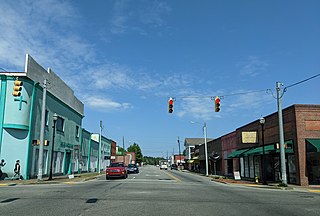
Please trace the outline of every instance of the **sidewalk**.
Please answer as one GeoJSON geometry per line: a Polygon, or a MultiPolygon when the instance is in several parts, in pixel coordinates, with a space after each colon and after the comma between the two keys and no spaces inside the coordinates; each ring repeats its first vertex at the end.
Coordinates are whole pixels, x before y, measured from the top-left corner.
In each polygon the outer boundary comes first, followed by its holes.
{"type": "MultiPolygon", "coordinates": [[[[283,187],[279,186],[278,187],[279,183],[269,183],[265,185],[261,183],[255,183],[254,181],[238,180],[230,179],[222,177],[224,176],[213,175],[209,175],[208,178],[211,178],[211,182],[212,181],[224,184],[235,185],[250,187],[265,189],[272,189],[287,190],[291,190],[307,192],[320,193],[320,185],[302,186],[290,184],[289,183],[288,187],[283,187]]],[[[190,170],[182,170],[180,171],[186,172],[197,175],[205,176],[204,174],[188,171],[190,170]]]]}
{"type": "Polygon", "coordinates": [[[97,178],[99,176],[103,174],[103,173],[84,173],[80,174],[75,174],[74,173],[73,178],[69,178],[69,175],[57,176],[53,176],[53,180],[48,180],[47,181],[48,177],[44,177],[42,181],[38,181],[38,179],[22,180],[1,180],[0,182],[0,186],[10,186],[21,185],[40,184],[62,184],[60,183],[69,184],[73,184],[86,181],[97,178]]]}
{"type": "Polygon", "coordinates": [[[228,179],[218,178],[214,177],[216,176],[209,176],[213,179],[210,180],[213,181],[226,184],[235,185],[243,185],[243,186],[259,188],[266,189],[270,189],[289,190],[302,191],[307,192],[311,192],[320,193],[320,185],[304,186],[295,185],[291,184],[288,184],[288,187],[279,186],[279,183],[269,183],[266,185],[265,185],[262,183],[258,183],[241,180],[228,179]]]}

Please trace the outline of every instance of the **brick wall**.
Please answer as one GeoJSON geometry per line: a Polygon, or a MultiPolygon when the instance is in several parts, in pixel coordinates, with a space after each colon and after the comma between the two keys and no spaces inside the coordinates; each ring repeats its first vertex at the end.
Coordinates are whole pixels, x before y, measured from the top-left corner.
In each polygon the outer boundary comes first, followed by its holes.
{"type": "Polygon", "coordinates": [[[294,105],[295,109],[296,125],[296,131],[297,143],[295,151],[297,160],[297,171],[299,178],[297,183],[304,186],[308,185],[308,181],[306,163],[306,146],[305,139],[312,138],[316,138],[320,139],[320,105],[294,105]]]}

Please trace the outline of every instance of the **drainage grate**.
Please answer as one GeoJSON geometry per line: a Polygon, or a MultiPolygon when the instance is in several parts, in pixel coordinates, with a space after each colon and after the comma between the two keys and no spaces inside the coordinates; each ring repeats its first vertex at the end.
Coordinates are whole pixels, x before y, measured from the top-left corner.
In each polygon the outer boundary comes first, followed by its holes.
{"type": "Polygon", "coordinates": [[[85,202],[88,203],[95,203],[99,200],[96,198],[90,198],[92,199],[89,199],[85,202]]]}
{"type": "Polygon", "coordinates": [[[0,202],[2,203],[7,203],[12,202],[21,198],[10,198],[2,201],[0,202]]]}
{"type": "Polygon", "coordinates": [[[165,178],[163,179],[157,179],[160,180],[165,180],[163,181],[173,180],[169,178],[165,178]]]}

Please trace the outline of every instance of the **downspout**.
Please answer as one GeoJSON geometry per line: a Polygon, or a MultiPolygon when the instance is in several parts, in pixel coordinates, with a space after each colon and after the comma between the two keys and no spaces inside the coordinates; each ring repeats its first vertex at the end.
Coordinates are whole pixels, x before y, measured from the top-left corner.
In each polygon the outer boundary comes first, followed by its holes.
{"type": "Polygon", "coordinates": [[[30,161],[29,163],[30,158],[29,158],[31,150],[32,140],[32,122],[34,110],[35,96],[37,85],[39,85],[39,82],[36,83],[35,82],[33,87],[32,94],[32,99],[30,111],[29,124],[29,129],[28,133],[29,139],[27,149],[26,167],[26,169],[25,173],[26,179],[30,179],[30,176],[27,175],[29,170],[31,174],[30,165],[30,161]]]}
{"type": "Polygon", "coordinates": [[[2,143],[3,125],[4,119],[5,107],[6,89],[7,85],[7,81],[6,76],[0,76],[1,82],[0,106],[0,112],[1,110],[0,119],[0,153],[1,155],[2,143]]]}
{"type": "Polygon", "coordinates": [[[88,172],[91,172],[90,162],[91,158],[91,135],[93,134],[90,133],[89,143],[88,148],[88,172]]]}
{"type": "MultiPolygon", "coordinates": [[[[82,125],[80,127],[81,129],[82,130],[78,129],[82,132],[80,132],[80,138],[79,136],[80,142],[79,156],[78,159],[78,174],[80,174],[82,170],[82,164],[81,167],[81,171],[80,168],[80,155],[82,160],[82,151],[83,139],[82,141],[83,134],[82,125]]],[[[81,125],[82,123],[82,122],[81,120],[81,125]]]]}

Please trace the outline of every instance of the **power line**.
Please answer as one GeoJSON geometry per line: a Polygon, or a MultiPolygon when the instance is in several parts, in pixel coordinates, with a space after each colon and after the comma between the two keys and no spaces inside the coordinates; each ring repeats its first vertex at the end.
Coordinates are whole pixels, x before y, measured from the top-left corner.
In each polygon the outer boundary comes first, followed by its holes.
{"type": "Polygon", "coordinates": [[[8,72],[8,71],[1,67],[0,68],[0,69],[4,71],[4,72],[8,72]]]}
{"type": "Polygon", "coordinates": [[[315,78],[319,76],[320,76],[320,73],[311,77],[298,82],[285,87],[284,90],[285,88],[285,90],[289,88],[300,84],[315,78]]]}
{"type": "MultiPolygon", "coordinates": [[[[262,92],[267,92],[271,90],[269,89],[265,89],[261,90],[257,90],[244,92],[239,93],[235,93],[223,95],[216,95],[222,99],[225,97],[235,96],[239,95],[243,95],[248,94],[262,92]]],[[[213,100],[214,100],[215,96],[210,96],[206,95],[208,96],[182,96],[174,97],[173,96],[174,100],[178,98],[209,98],[213,100]]]]}
{"type": "Polygon", "coordinates": [[[266,92],[270,90],[271,89],[263,89],[265,90],[260,90],[250,91],[246,92],[236,93],[225,95],[218,96],[221,98],[232,96],[240,95],[251,94],[251,93],[266,92]]]}

